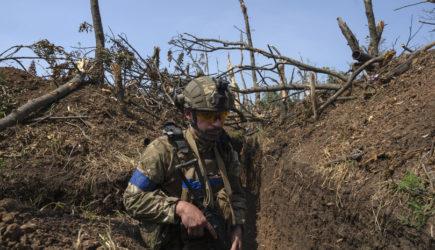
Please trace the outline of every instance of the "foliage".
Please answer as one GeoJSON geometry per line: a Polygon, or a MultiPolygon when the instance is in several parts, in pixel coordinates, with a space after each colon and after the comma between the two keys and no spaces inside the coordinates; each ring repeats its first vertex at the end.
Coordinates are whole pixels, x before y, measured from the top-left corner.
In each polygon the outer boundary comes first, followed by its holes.
{"type": "MultiPolygon", "coordinates": [[[[332,84],[330,83],[335,84],[336,84],[340,82],[341,80],[334,76],[330,75],[326,75],[325,83],[332,84]]],[[[336,70],[332,67],[323,67],[323,69],[334,71],[336,70]]],[[[346,72],[342,71],[338,71],[340,74],[345,75],[346,75],[346,72]]]]}
{"type": "Polygon", "coordinates": [[[35,62],[36,61],[32,60],[29,66],[28,71],[29,73],[35,76],[37,76],[37,74],[35,62]]]}
{"type": "Polygon", "coordinates": [[[53,206],[55,211],[57,207],[58,208],[63,209],[64,207],[64,205],[60,202],[51,202],[45,205],[42,205],[42,196],[39,196],[34,199],[30,198],[29,201],[30,205],[36,208],[40,211],[42,211],[48,207],[53,206]]]}
{"type": "Polygon", "coordinates": [[[81,23],[79,27],[79,32],[81,33],[83,32],[88,33],[93,31],[93,26],[85,21],[86,22],[81,23]]]}
{"type": "Polygon", "coordinates": [[[280,98],[279,92],[264,92],[266,93],[262,93],[262,97],[260,101],[260,107],[263,109],[269,109],[273,107],[275,107],[279,104],[275,101],[280,98]]]}
{"type": "Polygon", "coordinates": [[[53,205],[55,210],[57,208],[63,209],[64,207],[62,203],[60,202],[51,202],[41,207],[39,210],[42,211],[46,208],[53,205]]]}
{"type": "Polygon", "coordinates": [[[17,100],[13,100],[12,97],[11,99],[8,93],[8,87],[4,85],[6,79],[4,75],[0,74],[0,119],[6,116],[6,114],[13,110],[17,106],[18,102],[17,100]]]}
{"type": "Polygon", "coordinates": [[[433,206],[434,194],[432,194],[427,190],[425,186],[428,182],[427,180],[418,176],[409,170],[406,175],[402,179],[401,183],[399,183],[397,187],[399,191],[407,193],[411,195],[408,201],[408,205],[412,212],[406,216],[399,216],[398,218],[403,224],[411,226],[415,226],[420,227],[425,225],[427,220],[430,216],[435,214],[435,207],[433,206]]]}
{"type": "Polygon", "coordinates": [[[406,175],[402,178],[402,182],[398,184],[398,186],[399,190],[407,192],[409,192],[414,195],[417,194],[419,190],[423,190],[424,189],[424,185],[423,184],[425,181],[426,180],[422,178],[410,171],[408,171],[406,175]]]}
{"type": "Polygon", "coordinates": [[[44,59],[51,65],[53,65],[57,64],[57,57],[61,55],[65,55],[66,53],[63,47],[54,45],[54,44],[50,42],[46,39],[43,39],[31,45],[31,48],[35,54],[44,59]]]}

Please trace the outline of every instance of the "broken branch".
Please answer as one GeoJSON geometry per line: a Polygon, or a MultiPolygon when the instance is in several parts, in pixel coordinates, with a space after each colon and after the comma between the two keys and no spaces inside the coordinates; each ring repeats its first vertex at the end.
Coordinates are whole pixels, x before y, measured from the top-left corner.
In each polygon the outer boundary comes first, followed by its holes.
{"type": "MultiPolygon", "coordinates": [[[[232,88],[233,91],[240,93],[246,94],[258,92],[273,92],[283,90],[309,90],[310,88],[309,86],[300,84],[286,84],[285,86],[281,85],[262,87],[255,87],[248,89],[238,89],[232,88]]],[[[341,86],[337,84],[316,84],[315,87],[317,89],[338,90],[342,87],[341,86]]]]}
{"type": "Polygon", "coordinates": [[[323,104],[320,107],[318,111],[320,116],[320,114],[321,112],[338,97],[349,87],[350,87],[353,81],[359,73],[363,71],[365,68],[373,63],[378,62],[383,60],[383,55],[376,57],[371,59],[366,62],[354,72],[344,86],[339,90],[332,96],[323,104]]]}

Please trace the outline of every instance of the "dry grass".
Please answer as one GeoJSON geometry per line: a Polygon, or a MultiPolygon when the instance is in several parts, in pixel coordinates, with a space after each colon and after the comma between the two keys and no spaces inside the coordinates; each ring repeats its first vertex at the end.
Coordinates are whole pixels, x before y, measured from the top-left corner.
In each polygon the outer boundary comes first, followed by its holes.
{"type": "Polygon", "coordinates": [[[120,247],[117,243],[116,244],[112,238],[112,232],[110,223],[110,221],[108,225],[106,225],[106,229],[104,233],[105,234],[99,234],[100,240],[101,240],[104,247],[104,249],[113,250],[121,250],[126,249],[128,248],[120,247]]]}

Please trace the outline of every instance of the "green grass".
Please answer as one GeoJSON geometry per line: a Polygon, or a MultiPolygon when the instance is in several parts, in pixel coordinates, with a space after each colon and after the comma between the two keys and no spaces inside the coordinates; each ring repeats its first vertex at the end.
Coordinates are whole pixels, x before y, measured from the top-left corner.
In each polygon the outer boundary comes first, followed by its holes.
{"type": "Polygon", "coordinates": [[[435,209],[433,203],[434,198],[434,194],[431,194],[426,188],[428,181],[423,178],[418,176],[409,170],[406,175],[402,178],[401,182],[397,186],[398,190],[405,193],[408,193],[410,196],[407,204],[411,211],[409,215],[403,216],[398,216],[398,219],[405,225],[413,226],[417,227],[421,227],[425,225],[429,217],[435,214],[435,209]]]}

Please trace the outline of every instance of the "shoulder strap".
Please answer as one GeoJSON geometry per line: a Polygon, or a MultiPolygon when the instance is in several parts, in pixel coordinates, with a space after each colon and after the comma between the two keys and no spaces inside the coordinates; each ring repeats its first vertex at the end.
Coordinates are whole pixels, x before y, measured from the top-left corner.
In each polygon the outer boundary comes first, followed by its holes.
{"type": "Polygon", "coordinates": [[[189,150],[188,146],[183,136],[183,134],[181,128],[172,120],[168,120],[164,122],[163,127],[163,135],[168,137],[170,141],[174,142],[176,144],[178,152],[180,152],[184,154],[187,154],[189,150]]]}
{"type": "Polygon", "coordinates": [[[186,139],[188,144],[189,144],[198,160],[199,170],[200,168],[200,173],[197,174],[201,174],[204,179],[206,192],[206,196],[204,200],[204,207],[208,207],[209,206],[213,208],[214,206],[214,202],[211,185],[210,184],[206,174],[203,161],[200,156],[196,143],[191,133],[186,133],[186,139]]]}
{"type": "Polygon", "coordinates": [[[226,169],[225,164],[217,147],[215,145],[214,150],[215,156],[217,160],[218,165],[224,184],[225,191],[226,191],[229,198],[231,215],[232,221],[232,225],[236,225],[236,219],[232,205],[232,191],[230,183],[228,177],[226,169]]]}

